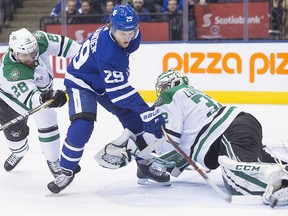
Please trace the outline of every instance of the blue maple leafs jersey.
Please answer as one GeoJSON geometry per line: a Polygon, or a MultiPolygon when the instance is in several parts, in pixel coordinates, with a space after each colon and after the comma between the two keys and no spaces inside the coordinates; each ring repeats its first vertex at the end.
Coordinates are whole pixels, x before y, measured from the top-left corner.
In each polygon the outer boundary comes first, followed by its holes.
{"type": "Polygon", "coordinates": [[[129,75],[129,55],[139,48],[141,39],[141,33],[139,30],[127,48],[121,48],[112,37],[110,30],[106,25],[99,28],[84,41],[77,55],[73,57],[67,69],[67,74],[66,72],[64,83],[66,87],[87,89],[100,95],[106,93],[113,103],[119,107],[124,108],[128,108],[140,114],[149,109],[149,107],[136,90],[136,89],[131,86],[128,81],[129,75]]]}

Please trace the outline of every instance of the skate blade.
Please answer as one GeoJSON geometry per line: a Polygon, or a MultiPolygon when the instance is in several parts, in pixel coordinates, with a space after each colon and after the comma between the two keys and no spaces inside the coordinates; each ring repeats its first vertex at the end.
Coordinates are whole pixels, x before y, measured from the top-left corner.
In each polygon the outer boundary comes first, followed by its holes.
{"type": "Polygon", "coordinates": [[[171,183],[169,182],[157,182],[150,179],[138,179],[138,183],[139,185],[148,186],[153,186],[151,187],[156,186],[167,186],[165,187],[171,186],[171,183]]]}

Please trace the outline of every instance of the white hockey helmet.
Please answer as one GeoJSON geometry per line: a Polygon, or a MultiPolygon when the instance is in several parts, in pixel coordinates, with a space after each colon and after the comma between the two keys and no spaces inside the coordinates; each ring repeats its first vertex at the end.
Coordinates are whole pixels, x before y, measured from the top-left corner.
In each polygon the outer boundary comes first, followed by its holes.
{"type": "Polygon", "coordinates": [[[169,69],[169,70],[160,74],[157,79],[156,85],[155,85],[157,97],[160,93],[171,88],[184,84],[188,85],[189,83],[188,77],[180,72],[173,69],[169,69]]]}
{"type": "Polygon", "coordinates": [[[17,60],[22,62],[28,59],[29,60],[35,60],[38,58],[39,54],[39,50],[36,38],[34,37],[32,33],[25,28],[16,31],[14,31],[10,34],[9,41],[9,46],[11,50],[13,55],[17,60]]]}

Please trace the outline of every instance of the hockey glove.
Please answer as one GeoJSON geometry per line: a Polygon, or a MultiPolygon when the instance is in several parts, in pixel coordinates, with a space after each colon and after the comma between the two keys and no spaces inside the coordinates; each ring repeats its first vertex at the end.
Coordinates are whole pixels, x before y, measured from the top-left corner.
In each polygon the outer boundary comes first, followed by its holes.
{"type": "Polygon", "coordinates": [[[48,107],[62,107],[67,101],[66,93],[64,91],[60,90],[47,90],[43,92],[42,92],[40,96],[40,101],[42,104],[51,99],[55,99],[54,100],[48,107]]]}
{"type": "Polygon", "coordinates": [[[165,121],[158,108],[156,108],[153,106],[147,111],[141,114],[140,115],[141,118],[143,122],[143,127],[146,132],[154,134],[155,137],[159,139],[162,137],[162,133],[161,126],[165,127],[165,121]]]}

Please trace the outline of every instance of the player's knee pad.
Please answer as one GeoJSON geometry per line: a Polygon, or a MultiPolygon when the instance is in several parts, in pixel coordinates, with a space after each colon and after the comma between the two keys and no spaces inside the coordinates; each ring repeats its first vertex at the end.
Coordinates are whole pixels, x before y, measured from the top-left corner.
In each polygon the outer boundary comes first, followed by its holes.
{"type": "Polygon", "coordinates": [[[29,134],[29,127],[27,125],[27,121],[21,121],[17,123],[13,125],[12,125],[4,130],[4,132],[6,139],[13,142],[17,142],[25,139],[29,134]]]}
{"type": "Polygon", "coordinates": [[[54,127],[52,126],[57,125],[57,113],[55,109],[41,109],[41,110],[33,115],[33,116],[35,123],[36,124],[38,129],[54,127]]]}
{"type": "Polygon", "coordinates": [[[67,135],[67,139],[73,146],[82,147],[88,142],[90,138],[94,128],[94,122],[93,120],[81,119],[75,119],[71,124],[68,130],[67,135]]]}

